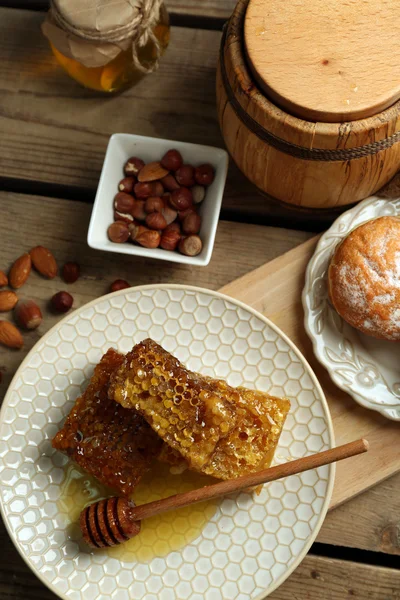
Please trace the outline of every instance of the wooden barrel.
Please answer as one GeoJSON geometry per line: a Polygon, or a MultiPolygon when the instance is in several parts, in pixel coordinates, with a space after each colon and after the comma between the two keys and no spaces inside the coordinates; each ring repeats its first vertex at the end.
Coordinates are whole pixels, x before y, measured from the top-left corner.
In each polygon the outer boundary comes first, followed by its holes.
{"type": "MultiPolygon", "coordinates": [[[[305,120],[287,112],[269,99],[253,75],[254,69],[249,67],[245,51],[244,23],[249,0],[240,0],[224,30],[217,73],[217,106],[221,130],[230,155],[246,177],[262,191],[285,203],[305,208],[330,209],[354,203],[371,195],[391,179],[400,166],[400,103],[398,99],[388,108],[366,118],[337,122],[305,120]]],[[[289,3],[281,3],[283,11],[289,3]]]]}

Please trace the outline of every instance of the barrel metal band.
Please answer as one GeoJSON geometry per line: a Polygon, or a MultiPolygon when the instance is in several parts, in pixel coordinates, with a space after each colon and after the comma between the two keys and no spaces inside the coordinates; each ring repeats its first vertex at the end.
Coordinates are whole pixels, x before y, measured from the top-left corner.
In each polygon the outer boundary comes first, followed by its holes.
{"type": "Polygon", "coordinates": [[[238,117],[248,129],[258,137],[269,145],[282,152],[301,159],[315,161],[346,161],[374,155],[393,146],[395,144],[400,141],[400,131],[387,138],[368,144],[358,147],[347,149],[330,149],[308,148],[293,144],[283,139],[276,136],[264,128],[245,111],[237,99],[230,84],[226,69],[224,54],[225,45],[229,21],[224,27],[220,50],[220,68],[223,84],[229,101],[231,106],[238,117]]]}

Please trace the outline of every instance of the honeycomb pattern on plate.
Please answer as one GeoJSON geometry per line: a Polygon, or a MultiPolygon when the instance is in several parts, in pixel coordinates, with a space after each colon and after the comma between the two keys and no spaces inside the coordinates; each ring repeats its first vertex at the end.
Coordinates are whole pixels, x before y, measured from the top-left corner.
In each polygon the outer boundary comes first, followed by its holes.
{"type": "Polygon", "coordinates": [[[0,480],[3,517],[19,550],[39,577],[60,597],[76,600],[125,600],[145,598],[149,600],[247,600],[265,597],[290,574],[316,535],[327,509],[334,477],[334,467],[324,467],[266,485],[259,496],[244,494],[222,500],[198,537],[179,550],[148,561],[119,560],[102,551],[91,554],[82,551],[67,525],[66,514],[59,509],[60,492],[66,475],[67,458],[53,449],[50,442],[102,355],[111,345],[126,353],[137,342],[150,336],[192,369],[212,377],[226,378],[230,385],[252,387],[290,398],[292,406],[275,456],[275,462],[282,462],[330,447],[333,443],[329,412],[315,378],[300,355],[267,320],[241,305],[214,292],[166,285],[125,290],[97,300],[69,316],[42,338],[21,366],[5,398],[0,427],[0,480]]]}

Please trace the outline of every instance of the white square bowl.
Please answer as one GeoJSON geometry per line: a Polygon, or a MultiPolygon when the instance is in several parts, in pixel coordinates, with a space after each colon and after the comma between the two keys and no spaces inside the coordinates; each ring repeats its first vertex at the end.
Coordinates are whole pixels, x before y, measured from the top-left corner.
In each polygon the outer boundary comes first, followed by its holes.
{"type": "Polygon", "coordinates": [[[153,258],[191,265],[206,266],[211,258],[227,174],[229,156],[225,150],[218,148],[195,144],[148,137],[130,134],[113,134],[110,139],[107,149],[90,221],[87,240],[90,247],[95,249],[149,258],[153,258]],[[109,241],[107,234],[107,229],[114,219],[113,199],[118,191],[118,183],[123,177],[123,166],[130,156],[137,156],[143,159],[146,163],[158,160],[171,148],[175,148],[182,154],[184,162],[197,166],[204,163],[211,163],[215,170],[215,178],[213,182],[206,190],[206,196],[199,208],[199,213],[203,219],[199,234],[203,243],[203,249],[199,255],[192,257],[186,256],[179,253],[160,249],[149,249],[130,243],[119,244],[109,241]]]}

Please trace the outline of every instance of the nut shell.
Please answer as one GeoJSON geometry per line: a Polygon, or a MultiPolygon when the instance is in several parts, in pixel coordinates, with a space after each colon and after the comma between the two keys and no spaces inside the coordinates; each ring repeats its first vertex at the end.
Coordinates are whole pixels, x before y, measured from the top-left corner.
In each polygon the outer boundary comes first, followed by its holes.
{"type": "Polygon", "coordinates": [[[30,255],[26,253],[18,258],[13,264],[10,270],[9,275],[9,283],[12,288],[17,289],[21,287],[25,283],[28,278],[31,271],[31,267],[32,263],[30,255]]]}
{"type": "Polygon", "coordinates": [[[0,344],[1,344],[9,348],[20,349],[24,344],[22,336],[20,331],[11,323],[7,321],[0,321],[0,344]]]}
{"type": "Polygon", "coordinates": [[[35,246],[30,252],[32,263],[36,270],[44,277],[49,279],[53,279],[57,275],[58,269],[56,261],[51,251],[46,248],[42,246],[35,246]]]}
{"type": "Polygon", "coordinates": [[[40,309],[35,302],[31,300],[25,301],[20,301],[17,305],[14,311],[14,315],[15,319],[20,326],[25,329],[30,330],[34,330],[41,324],[42,320],[42,314],[40,309]]]}

